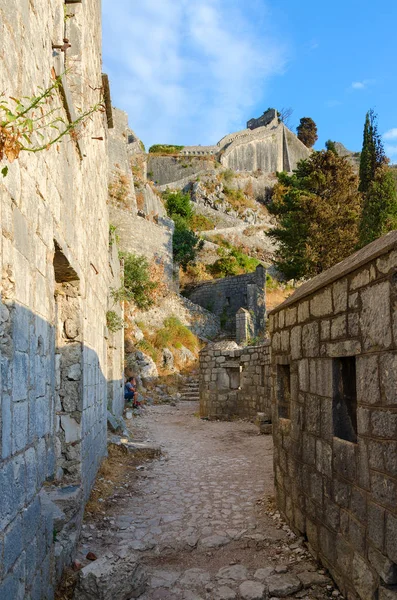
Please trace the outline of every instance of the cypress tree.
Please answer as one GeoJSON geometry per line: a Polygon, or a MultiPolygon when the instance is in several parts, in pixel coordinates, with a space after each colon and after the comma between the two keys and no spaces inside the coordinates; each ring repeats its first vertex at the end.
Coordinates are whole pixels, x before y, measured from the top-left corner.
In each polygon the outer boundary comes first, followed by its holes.
{"type": "Polygon", "coordinates": [[[388,160],[385,154],[382,141],[377,129],[377,117],[372,109],[367,112],[364,126],[363,145],[360,162],[359,178],[360,180],[359,189],[363,194],[363,201],[359,232],[359,245],[362,247],[397,227],[397,194],[393,176],[388,166],[388,160]]]}

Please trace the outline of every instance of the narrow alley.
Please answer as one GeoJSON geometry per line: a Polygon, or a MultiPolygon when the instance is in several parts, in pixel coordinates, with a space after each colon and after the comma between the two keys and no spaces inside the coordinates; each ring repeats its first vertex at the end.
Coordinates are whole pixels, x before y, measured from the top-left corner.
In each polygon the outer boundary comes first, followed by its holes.
{"type": "Polygon", "coordinates": [[[85,565],[87,552],[93,552],[99,557],[115,549],[138,553],[148,576],[148,585],[140,600],[224,600],[236,598],[252,600],[270,597],[327,598],[339,596],[325,572],[316,565],[300,542],[280,519],[272,504],[273,485],[272,436],[259,436],[256,426],[247,422],[209,422],[198,419],[198,403],[180,402],[176,406],[162,405],[147,408],[141,416],[130,422],[134,440],[161,446],[161,456],[135,467],[134,480],[120,487],[104,517],[88,519],[83,528],[82,541],[79,550],[79,559],[85,565]]]}

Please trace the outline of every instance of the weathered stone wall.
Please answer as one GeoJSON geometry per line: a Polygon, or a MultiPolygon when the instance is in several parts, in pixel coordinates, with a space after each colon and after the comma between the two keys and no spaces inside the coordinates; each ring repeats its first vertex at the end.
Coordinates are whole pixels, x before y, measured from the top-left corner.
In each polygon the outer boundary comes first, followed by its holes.
{"type": "Polygon", "coordinates": [[[161,156],[154,154],[148,154],[148,177],[157,184],[161,186],[178,181],[187,177],[192,177],[200,172],[214,170],[215,165],[214,160],[204,158],[200,158],[196,156],[161,156]]]}
{"type": "Polygon", "coordinates": [[[259,265],[254,273],[214,280],[200,284],[189,291],[188,296],[191,301],[211,311],[221,319],[222,328],[234,335],[236,328],[236,314],[241,307],[250,310],[256,334],[264,331],[266,316],[266,270],[259,265]]]}
{"type": "Polygon", "coordinates": [[[296,168],[297,162],[303,158],[308,158],[310,152],[295,135],[286,128],[282,122],[276,126],[261,127],[253,130],[245,130],[241,132],[225,147],[220,159],[222,165],[235,171],[253,171],[260,170],[266,173],[273,173],[277,171],[291,171],[296,168]]]}
{"type": "Polygon", "coordinates": [[[119,241],[120,248],[125,251],[145,256],[150,261],[155,260],[161,262],[164,267],[164,271],[169,287],[174,289],[173,268],[173,250],[172,239],[174,227],[173,221],[167,218],[159,219],[157,223],[137,215],[133,216],[130,211],[113,206],[109,206],[111,224],[115,226],[119,241]]]}
{"type": "Polygon", "coordinates": [[[260,346],[253,346],[242,348],[229,349],[230,345],[221,342],[217,344],[209,344],[200,354],[200,416],[212,419],[226,420],[236,417],[254,419],[258,412],[265,413],[265,418],[271,420],[270,364],[270,344],[266,343],[260,346]]]}
{"type": "Polygon", "coordinates": [[[261,117],[252,119],[247,122],[247,128],[252,130],[260,127],[267,126],[273,122],[276,124],[278,123],[278,117],[276,109],[268,109],[261,117]]]}
{"type": "Polygon", "coordinates": [[[173,277],[173,252],[172,239],[174,228],[174,224],[167,216],[165,208],[159,196],[150,186],[146,179],[147,164],[146,157],[139,142],[128,125],[128,115],[124,112],[113,108],[113,118],[115,126],[110,133],[110,147],[109,168],[110,186],[109,203],[110,221],[115,228],[120,248],[125,251],[145,256],[150,262],[154,260],[163,264],[167,283],[172,290],[178,286],[173,277]]]}
{"type": "Polygon", "coordinates": [[[364,600],[391,600],[397,597],[397,267],[397,232],[392,232],[303,286],[280,307],[269,315],[272,340],[273,413],[275,479],[278,506],[292,527],[307,538],[312,550],[331,572],[345,597],[364,600]]]}
{"type": "MultiPolygon", "coordinates": [[[[9,168],[8,176],[0,180],[0,265],[1,269],[0,334],[1,389],[0,508],[0,597],[10,599],[52,599],[56,573],[70,557],[77,539],[82,511],[100,462],[106,451],[106,419],[108,358],[105,337],[109,287],[118,287],[117,272],[111,273],[108,250],[109,223],[107,205],[108,172],[107,163],[107,129],[105,115],[99,111],[88,121],[78,141],[66,138],[58,145],[37,154],[23,153],[9,168]],[[56,478],[58,493],[69,507],[54,520],[57,507],[47,497],[56,478]],[[64,537],[60,530],[66,522],[70,524],[69,535],[64,537]],[[54,544],[54,529],[58,534],[54,544]]],[[[31,96],[52,83],[52,68],[64,58],[54,56],[52,44],[60,44],[65,36],[73,43],[68,55],[75,68],[67,82],[76,107],[87,109],[98,101],[102,83],[100,6],[93,0],[66,6],[73,16],[65,20],[65,2],[36,0],[18,3],[0,0],[2,67],[0,73],[0,88],[9,97],[31,96]]],[[[122,373],[114,373],[120,389],[122,373]]]]}

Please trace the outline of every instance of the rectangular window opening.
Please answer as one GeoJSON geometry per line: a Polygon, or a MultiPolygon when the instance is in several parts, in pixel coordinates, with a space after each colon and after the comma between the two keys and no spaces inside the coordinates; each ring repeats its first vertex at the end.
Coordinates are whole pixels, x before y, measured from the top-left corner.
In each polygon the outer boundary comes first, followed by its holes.
{"type": "Polygon", "coordinates": [[[230,306],[231,302],[231,298],[230,297],[226,297],[226,305],[229,306],[230,306]]]}
{"type": "Polygon", "coordinates": [[[261,365],[260,382],[261,387],[265,387],[266,377],[266,365],[261,365]]]}
{"type": "Polygon", "coordinates": [[[290,419],[291,386],[291,380],[290,365],[277,365],[277,388],[278,410],[278,414],[280,418],[290,419]]]}
{"type": "Polygon", "coordinates": [[[333,380],[334,385],[333,404],[333,430],[334,436],[350,442],[357,443],[357,404],[356,381],[356,357],[343,357],[333,359],[333,380]]]}
{"type": "Polygon", "coordinates": [[[230,389],[235,390],[239,389],[240,387],[241,367],[237,368],[229,368],[228,371],[229,378],[230,384],[230,389]]]}

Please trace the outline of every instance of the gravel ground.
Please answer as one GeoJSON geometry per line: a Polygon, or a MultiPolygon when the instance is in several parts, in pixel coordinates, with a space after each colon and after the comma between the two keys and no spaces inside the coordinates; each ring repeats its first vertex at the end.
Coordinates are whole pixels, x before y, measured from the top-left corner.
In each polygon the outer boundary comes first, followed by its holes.
{"type": "Polygon", "coordinates": [[[309,599],[342,598],[325,572],[310,557],[305,547],[284,524],[268,499],[273,496],[272,441],[271,436],[259,436],[255,426],[246,422],[206,422],[197,417],[197,403],[180,402],[175,406],[157,406],[148,408],[129,424],[135,441],[148,441],[161,447],[162,455],[159,459],[143,462],[115,493],[104,516],[98,516],[84,525],[78,558],[84,565],[87,552],[92,551],[99,557],[121,545],[138,553],[149,574],[148,587],[141,600],[254,600],[264,598],[304,598],[309,599]]]}

